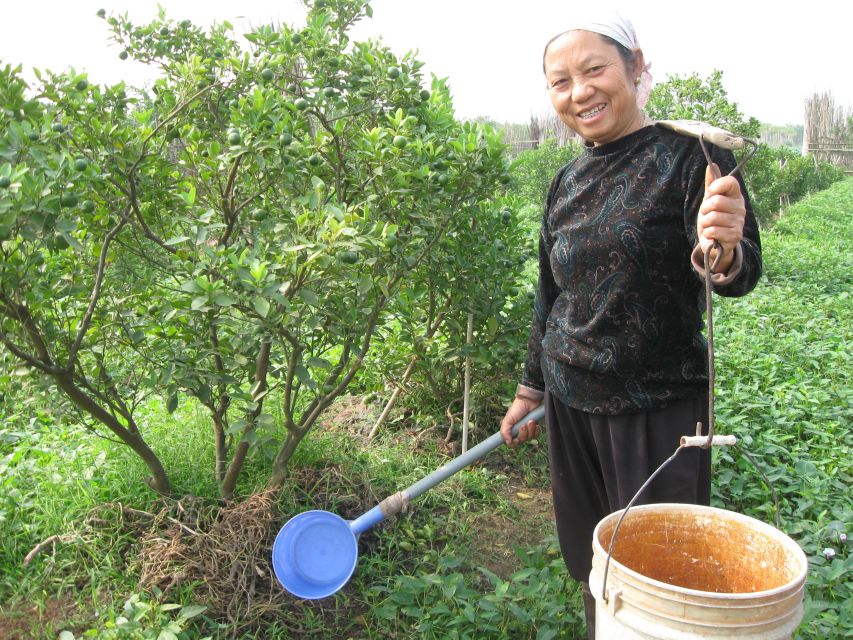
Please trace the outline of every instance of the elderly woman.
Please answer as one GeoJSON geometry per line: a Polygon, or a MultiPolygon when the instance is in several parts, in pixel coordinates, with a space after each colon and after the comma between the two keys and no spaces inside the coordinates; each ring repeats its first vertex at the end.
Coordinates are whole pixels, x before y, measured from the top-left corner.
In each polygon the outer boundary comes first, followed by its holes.
{"type": "MultiPolygon", "coordinates": [[[[539,241],[539,277],[526,365],[514,399],[500,427],[510,446],[538,436],[540,426],[531,420],[513,440],[510,426],[544,401],[555,516],[562,553],[572,578],[585,583],[584,600],[590,637],[594,637],[594,602],[587,583],[591,566],[593,529],[604,516],[625,506],[648,477],[677,447],[681,435],[694,433],[697,421],[707,425],[708,360],[702,334],[704,251],[722,252],[712,277],[713,291],[722,296],[743,296],[755,287],[762,271],[758,229],[740,176],[726,176],[736,164],[731,152],[712,147],[710,155],[724,177],[715,179],[698,141],[653,123],[642,111],[644,89],[648,86],[647,66],[630,22],[618,15],[609,13],[571,25],[547,44],[544,54],[544,70],[552,105],[562,121],[585,139],[586,151],[557,172],[547,196],[539,241]]],[[[710,451],[686,450],[645,491],[643,501],[708,504],[710,497],[710,451]]]]}

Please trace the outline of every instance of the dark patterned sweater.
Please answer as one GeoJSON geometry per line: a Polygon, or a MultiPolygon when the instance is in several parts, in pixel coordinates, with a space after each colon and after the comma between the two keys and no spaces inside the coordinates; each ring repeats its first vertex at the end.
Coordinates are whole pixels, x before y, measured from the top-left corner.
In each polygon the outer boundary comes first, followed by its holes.
{"type": "MultiPolygon", "coordinates": [[[[554,178],[547,198],[539,242],[539,279],[522,385],[541,391],[546,387],[566,405],[588,412],[611,415],[657,409],[674,400],[694,397],[707,387],[707,353],[703,335],[704,287],[702,278],[691,265],[691,253],[697,242],[696,219],[703,197],[706,161],[697,140],[653,124],[611,143],[591,148],[562,168],[554,178]]],[[[741,296],[753,290],[762,272],[759,232],[742,180],[738,174],[747,207],[739,270],[731,281],[713,289],[722,296],[741,296]]],[[[712,157],[726,175],[736,163],[731,152],[712,147],[712,157]]]]}

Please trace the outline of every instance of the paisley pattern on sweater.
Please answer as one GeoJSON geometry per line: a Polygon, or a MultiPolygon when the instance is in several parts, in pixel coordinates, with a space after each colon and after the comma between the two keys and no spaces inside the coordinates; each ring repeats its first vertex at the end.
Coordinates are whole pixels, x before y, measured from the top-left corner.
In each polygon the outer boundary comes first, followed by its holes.
{"type": "MultiPolygon", "coordinates": [[[[690,253],[696,242],[696,218],[704,193],[705,159],[697,140],[657,126],[649,126],[614,142],[589,149],[560,170],[552,183],[546,203],[540,236],[539,259],[540,274],[522,384],[543,391],[546,385],[564,404],[592,413],[615,415],[659,408],[672,400],[696,396],[707,386],[707,364],[703,329],[704,293],[702,278],[691,268],[690,253]]],[[[718,295],[741,296],[755,288],[762,268],[759,231],[747,195],[747,216],[742,244],[743,262],[739,275],[728,285],[714,288],[718,295]]],[[[712,156],[725,175],[736,164],[731,152],[713,148],[712,156]]]]}

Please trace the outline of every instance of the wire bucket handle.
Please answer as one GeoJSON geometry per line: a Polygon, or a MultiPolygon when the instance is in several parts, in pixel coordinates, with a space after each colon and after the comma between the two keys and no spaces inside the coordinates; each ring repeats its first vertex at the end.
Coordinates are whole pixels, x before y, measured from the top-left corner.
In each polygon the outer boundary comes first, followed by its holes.
{"type": "MultiPolygon", "coordinates": [[[[677,456],[684,448],[697,447],[708,449],[713,446],[732,446],[738,444],[735,435],[715,435],[714,429],[715,399],[714,391],[716,377],[714,351],[713,302],[712,275],[715,271],[723,253],[721,245],[716,241],[703,252],[706,307],[708,370],[708,434],[702,435],[702,422],[696,423],[696,432],[694,436],[681,436],[679,448],[654,471],[634,495],[622,512],[615,526],[609,542],[602,583],[602,602],[608,602],[607,589],[608,572],[614,546],[619,529],[626,515],[649,485],[677,456]],[[716,259],[712,261],[711,254],[716,250],[716,259]]],[[[719,168],[713,163],[705,142],[707,140],[726,149],[739,149],[750,148],[743,158],[728,175],[735,175],[757,151],[758,145],[754,140],[738,136],[719,128],[695,121],[658,121],[658,123],[684,134],[698,138],[704,155],[708,164],[712,169],[714,178],[720,178],[719,168]]],[[[778,500],[770,482],[746,451],[739,448],[761,474],[773,494],[776,510],[777,528],[779,524],[778,507],[778,500]]]]}

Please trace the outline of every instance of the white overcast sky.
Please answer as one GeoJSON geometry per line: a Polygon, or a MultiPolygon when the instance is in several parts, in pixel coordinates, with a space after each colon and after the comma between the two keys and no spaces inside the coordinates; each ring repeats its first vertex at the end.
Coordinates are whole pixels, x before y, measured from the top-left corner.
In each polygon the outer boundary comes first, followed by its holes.
{"type": "MultiPolygon", "coordinates": [[[[849,49],[853,31],[853,0],[811,0],[805,3],[716,0],[712,2],[611,0],[608,4],[620,9],[632,20],[656,81],[672,73],[709,75],[714,68],[722,69],[724,85],[743,113],[774,124],[802,123],[805,98],[816,91],[830,91],[838,105],[853,107],[853,56],[849,49]]],[[[354,38],[378,37],[397,54],[416,49],[428,72],[448,78],[459,118],[486,116],[502,122],[525,122],[548,108],[541,68],[542,49],[547,39],[561,31],[562,17],[570,15],[573,3],[566,0],[373,0],[374,17],[358,25],[354,38]]],[[[138,24],[156,17],[156,0],[22,0],[4,2],[0,31],[0,62],[60,71],[69,67],[88,72],[91,82],[108,83],[124,79],[133,85],[145,82],[145,69],[119,60],[105,23],[94,15],[100,7],[111,13],[127,12],[138,24]]],[[[228,19],[239,35],[253,26],[272,22],[301,23],[304,11],[298,0],[160,0],[169,17],[205,24],[228,19]]]]}

